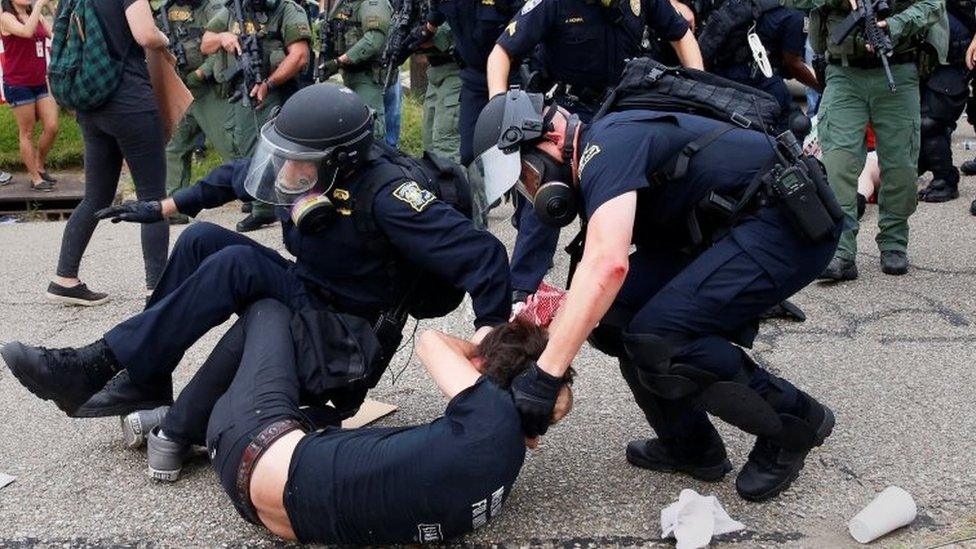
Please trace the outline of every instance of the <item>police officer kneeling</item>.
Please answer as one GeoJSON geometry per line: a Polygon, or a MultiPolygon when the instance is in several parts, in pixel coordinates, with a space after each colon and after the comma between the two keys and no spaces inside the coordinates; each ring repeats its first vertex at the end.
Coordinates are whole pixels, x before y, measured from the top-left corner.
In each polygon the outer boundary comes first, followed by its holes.
{"type": "Polygon", "coordinates": [[[531,370],[514,381],[513,389],[528,437],[543,434],[562,376],[588,336],[596,347],[619,358],[621,371],[658,438],[631,442],[626,451],[629,462],[656,471],[679,471],[705,481],[719,481],[731,468],[723,443],[706,411],[758,437],[735,485],[742,498],[760,502],[780,494],[795,480],[809,451],[825,442],[835,423],[831,410],[788,382],[759,367],[740,347],[753,344],[760,314],[812,282],[830,260],[838,242],[840,213],[817,163],[799,155],[794,140],[783,147],[764,134],[695,115],[641,110],[615,112],[586,127],[564,109],[543,105],[542,97],[515,90],[493,98],[477,121],[475,174],[484,178],[488,202],[515,185],[549,221],[571,222],[577,205],[586,227],[585,247],[560,318],[551,328],[547,347],[531,370]],[[696,149],[682,176],[671,169],[681,150],[696,149]],[[817,211],[804,211],[803,204],[819,204],[817,211]],[[799,209],[794,192],[805,193],[799,209]]]}
{"type": "Polygon", "coordinates": [[[257,300],[268,298],[279,300],[295,312],[314,316],[318,312],[356,317],[331,323],[345,328],[338,341],[327,339],[321,356],[341,362],[361,346],[382,347],[378,363],[356,364],[346,359],[347,369],[327,378],[340,384],[347,379],[359,394],[347,397],[343,416],[355,412],[369,387],[377,382],[402,338],[404,315],[390,313],[404,308],[417,317],[422,304],[431,317],[445,314],[459,303],[464,291],[471,295],[478,329],[506,322],[510,314],[508,266],[504,245],[426,188],[413,162],[373,139],[373,116],[360,98],[349,90],[324,83],[300,90],[284,104],[279,116],[265,125],[255,158],[222,165],[197,184],[162,202],[133,202],[101,211],[98,216],[121,221],[150,222],[178,212],[190,215],[241,198],[254,197],[277,204],[286,247],[296,258],[294,262],[242,235],[208,223],[195,223],[182,233],[161,280],[143,312],[119,324],[94,343],[78,349],[45,349],[16,342],[5,345],[1,354],[17,378],[39,397],[52,400],[71,417],[94,417],[122,414],[172,403],[171,375],[185,352],[199,338],[257,300]],[[456,299],[439,300],[453,293],[456,299]]]}

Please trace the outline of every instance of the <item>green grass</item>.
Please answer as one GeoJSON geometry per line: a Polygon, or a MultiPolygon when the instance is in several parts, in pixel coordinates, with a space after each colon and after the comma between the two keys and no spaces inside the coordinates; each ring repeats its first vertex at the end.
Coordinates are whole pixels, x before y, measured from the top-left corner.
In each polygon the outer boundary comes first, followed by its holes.
{"type": "MultiPolygon", "coordinates": [[[[62,112],[60,119],[60,128],[58,136],[52,148],[48,158],[48,167],[57,169],[80,166],[82,162],[84,149],[80,129],[72,116],[62,112]]],[[[11,108],[5,105],[0,107],[0,169],[8,171],[24,171],[19,152],[18,128],[11,108]]],[[[39,123],[36,131],[40,131],[39,123]]]]}
{"type": "MultiPolygon", "coordinates": [[[[80,130],[73,116],[62,112],[59,135],[49,155],[48,167],[57,169],[78,168],[82,166],[84,148],[80,130]]],[[[18,135],[16,123],[9,107],[0,107],[0,169],[8,171],[22,171],[23,167],[19,154],[18,135]]],[[[408,94],[403,101],[401,146],[406,152],[416,155],[422,153],[421,122],[421,101],[408,94]]],[[[200,161],[193,164],[191,178],[192,182],[203,176],[222,163],[221,158],[209,148],[207,155],[200,161]]]]}

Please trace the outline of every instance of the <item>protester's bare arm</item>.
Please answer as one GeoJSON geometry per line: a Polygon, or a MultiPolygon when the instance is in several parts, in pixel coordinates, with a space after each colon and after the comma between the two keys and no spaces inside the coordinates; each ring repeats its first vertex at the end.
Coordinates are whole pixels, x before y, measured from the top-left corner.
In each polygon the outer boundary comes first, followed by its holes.
{"type": "Polygon", "coordinates": [[[822,93],[823,89],[812,69],[807,65],[802,57],[795,54],[783,52],[782,56],[784,64],[791,76],[804,85],[814,90],[822,93]]]}
{"type": "Polygon", "coordinates": [[[692,32],[695,32],[696,18],[694,13],[691,8],[677,0],[669,0],[672,6],[687,23],[692,32]]]}
{"type": "Polygon", "coordinates": [[[130,5],[125,11],[125,15],[133,37],[140,46],[149,49],[160,49],[169,46],[169,41],[165,34],[157,28],[153,16],[148,0],[137,0],[130,5]]]}
{"type": "Polygon", "coordinates": [[[539,367],[552,376],[562,377],[592,330],[603,317],[615,298],[626,277],[629,267],[629,254],[636,208],[636,192],[632,191],[606,202],[595,211],[588,225],[584,254],[573,278],[571,288],[559,316],[550,328],[549,341],[545,350],[537,361],[539,367]]]}
{"type": "Polygon", "coordinates": [[[422,363],[439,388],[448,398],[452,398],[465,389],[472,386],[481,375],[471,360],[475,352],[474,345],[469,342],[455,338],[433,330],[427,330],[422,333],[418,339],[417,352],[422,363]]]}
{"type": "Polygon", "coordinates": [[[704,70],[703,60],[698,43],[690,27],[683,37],[678,40],[671,42],[672,47],[679,59],[682,66],[700,70],[704,70]]]}
{"type": "MultiPolygon", "coordinates": [[[[37,25],[41,24],[48,28],[42,16],[42,8],[47,4],[47,0],[38,0],[34,5],[31,13],[25,22],[19,21],[13,12],[6,12],[0,13],[0,32],[7,35],[11,35],[23,38],[32,38],[36,32],[37,25]]],[[[48,31],[50,35],[50,29],[48,31]]]]}

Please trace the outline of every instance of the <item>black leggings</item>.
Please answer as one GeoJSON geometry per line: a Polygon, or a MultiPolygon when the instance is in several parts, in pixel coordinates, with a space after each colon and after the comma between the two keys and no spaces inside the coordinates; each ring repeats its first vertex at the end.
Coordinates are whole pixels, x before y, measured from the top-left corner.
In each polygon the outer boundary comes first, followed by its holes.
{"type": "MultiPolygon", "coordinates": [[[[135,184],[137,199],[142,200],[157,200],[165,198],[165,181],[166,173],[163,129],[157,111],[124,115],[118,114],[78,113],[77,119],[84,135],[85,197],[68,220],[63,236],[57,271],[58,277],[77,277],[80,263],[97,223],[94,213],[100,209],[110,206],[115,196],[123,160],[127,163],[135,184]]],[[[142,225],[141,231],[147,288],[154,289],[161,275],[168,255],[169,233],[168,222],[142,225]]]]}

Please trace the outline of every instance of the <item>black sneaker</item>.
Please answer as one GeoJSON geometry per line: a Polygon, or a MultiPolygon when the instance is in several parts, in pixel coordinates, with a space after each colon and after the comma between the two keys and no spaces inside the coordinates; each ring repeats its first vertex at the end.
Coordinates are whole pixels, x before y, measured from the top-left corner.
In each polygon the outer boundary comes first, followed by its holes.
{"type": "Polygon", "coordinates": [[[867,204],[868,198],[861,193],[857,193],[856,199],[857,201],[857,219],[860,221],[863,217],[866,211],[867,204]]]}
{"type": "Polygon", "coordinates": [[[97,393],[76,410],[73,417],[90,418],[120,416],[141,410],[153,409],[163,406],[170,406],[173,402],[172,382],[168,381],[161,382],[157,385],[151,386],[139,385],[131,381],[128,372],[124,370],[113,378],[97,393]]]}
{"type": "Polygon", "coordinates": [[[19,342],[12,342],[4,345],[0,353],[9,368],[19,382],[40,398],[54,401],[56,405],[70,417],[74,417],[76,410],[103,387],[106,383],[121,367],[103,339],[80,348],[51,349],[27,346],[19,342]]]}
{"type": "Polygon", "coordinates": [[[953,200],[959,197],[958,183],[953,183],[940,179],[936,179],[931,181],[929,185],[918,192],[918,200],[929,203],[940,203],[953,200]]]}
{"type": "Polygon", "coordinates": [[[243,213],[248,214],[252,212],[253,206],[253,202],[243,202],[241,208],[241,213],[243,213]]]}
{"type": "Polygon", "coordinates": [[[859,275],[856,263],[852,260],[835,257],[831,261],[818,279],[822,280],[845,281],[853,280],[857,279],[859,275]]]}
{"type": "Polygon", "coordinates": [[[30,182],[30,190],[37,192],[52,192],[55,187],[54,183],[50,182],[43,179],[39,182],[30,182]]]}
{"type": "Polygon", "coordinates": [[[907,273],[909,268],[909,263],[906,252],[894,250],[881,251],[880,263],[882,272],[889,275],[903,275],[907,273]]]}
{"type": "Polygon", "coordinates": [[[970,211],[971,215],[976,216],[976,200],[975,198],[971,204],[970,209],[970,211]]]}
{"type": "Polygon", "coordinates": [[[748,501],[761,502],[777,496],[790,487],[799,475],[804,465],[805,458],[813,448],[821,446],[832,432],[835,422],[834,415],[830,409],[809,397],[805,397],[809,399],[810,409],[805,418],[781,415],[793,419],[788,423],[784,422],[784,429],[791,429],[789,435],[795,440],[805,440],[800,444],[794,442],[788,449],[771,437],[758,437],[748,459],[736,479],[736,489],[740,496],[748,501]]]}
{"type": "Polygon", "coordinates": [[[49,174],[49,173],[45,171],[39,173],[40,177],[44,180],[52,184],[58,183],[58,179],[49,174]]]}
{"type": "Polygon", "coordinates": [[[109,294],[89,290],[85,283],[81,283],[72,287],[65,287],[51,281],[47,290],[46,295],[48,299],[70,305],[89,306],[95,306],[104,304],[110,300],[109,294]]]}
{"type": "Polygon", "coordinates": [[[976,175],[976,159],[972,160],[969,160],[963,163],[959,168],[961,173],[965,175],[970,176],[976,175]]]}
{"type": "Polygon", "coordinates": [[[257,216],[252,213],[236,224],[236,232],[243,233],[254,231],[270,225],[276,222],[277,218],[273,216],[257,216]]]}
{"type": "Polygon", "coordinates": [[[687,474],[700,481],[713,482],[721,480],[732,468],[721,438],[715,430],[702,436],[707,438],[695,445],[695,449],[682,447],[683,445],[674,441],[666,443],[659,439],[648,439],[631,441],[626,448],[626,460],[635,466],[654,471],[687,474]]]}

